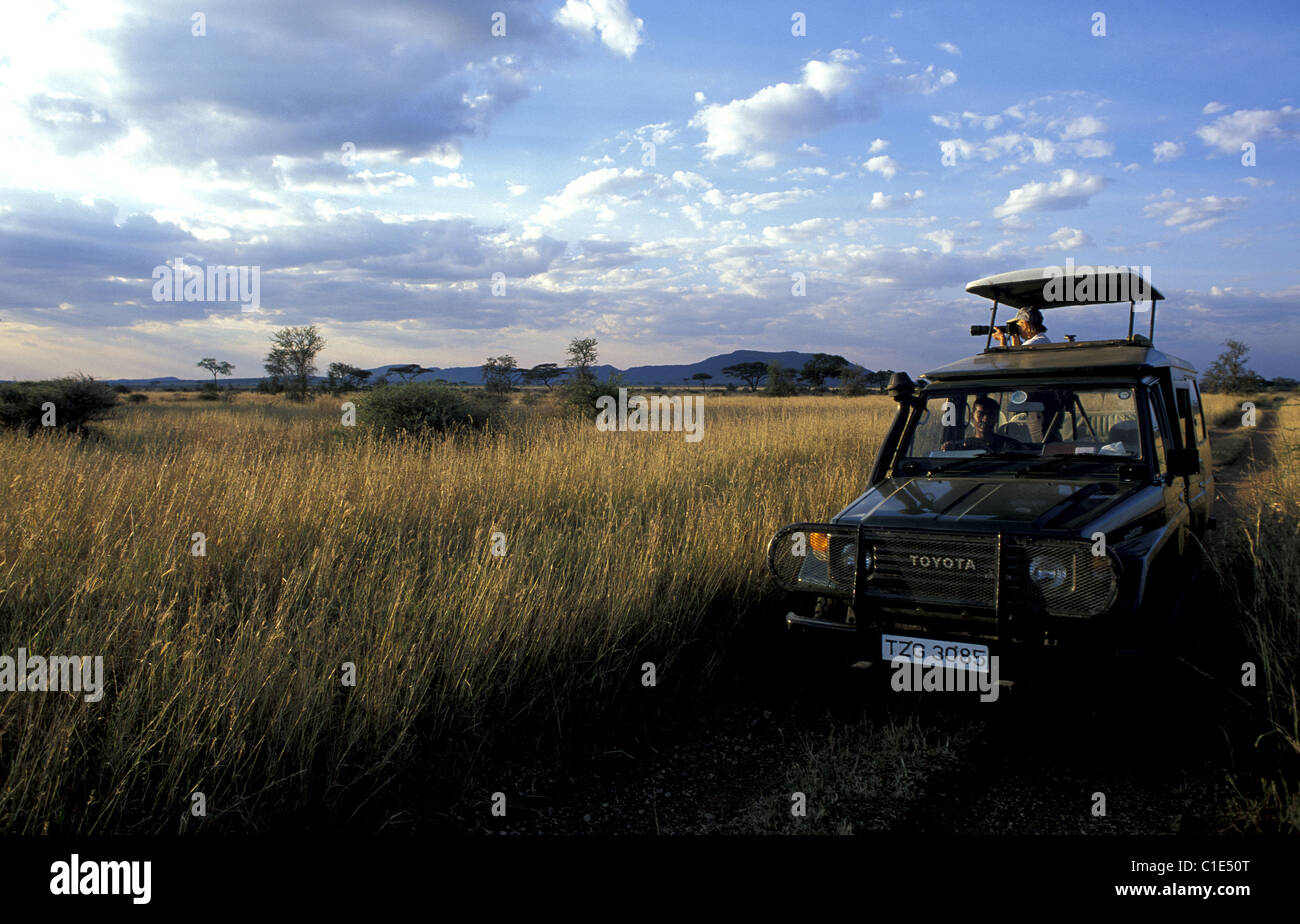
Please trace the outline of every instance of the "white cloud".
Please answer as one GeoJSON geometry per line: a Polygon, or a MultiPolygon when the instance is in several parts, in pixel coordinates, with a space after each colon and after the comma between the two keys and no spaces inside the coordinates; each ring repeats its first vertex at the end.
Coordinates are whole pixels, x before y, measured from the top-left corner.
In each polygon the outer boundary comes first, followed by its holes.
{"type": "Polygon", "coordinates": [[[1210,196],[1186,199],[1180,202],[1172,197],[1173,190],[1164,190],[1160,201],[1154,202],[1144,207],[1143,212],[1144,216],[1161,220],[1166,227],[1176,227],[1182,232],[1205,230],[1225,220],[1230,213],[1244,207],[1247,200],[1243,197],[1226,197],[1210,196]]]}
{"type": "Polygon", "coordinates": [[[941,253],[948,254],[952,252],[954,248],[956,240],[956,236],[954,232],[944,229],[933,231],[919,236],[923,239],[931,241],[939,245],[941,253]]]}
{"type": "Polygon", "coordinates": [[[958,138],[939,142],[943,163],[950,164],[959,159],[969,159],[975,151],[975,146],[966,140],[958,138]]]}
{"type": "MultiPolygon", "coordinates": [[[[423,156],[410,158],[410,163],[421,163],[427,160],[438,166],[450,170],[454,170],[460,167],[462,162],[462,155],[457,145],[453,143],[445,143],[436,146],[423,156]]],[[[363,153],[359,151],[354,155],[359,160],[363,160],[363,153]]]]}
{"type": "Polygon", "coordinates": [[[867,153],[876,154],[884,150],[888,146],[888,142],[880,138],[876,138],[872,142],[867,153]]]}
{"type": "Polygon", "coordinates": [[[1215,114],[1224,110],[1228,107],[1225,104],[1214,101],[1206,103],[1202,110],[1202,114],[1215,114]]]}
{"type": "Polygon", "coordinates": [[[526,194],[529,188],[527,185],[517,184],[507,181],[506,185],[509,193],[513,197],[517,197],[526,194]]]}
{"type": "Polygon", "coordinates": [[[638,140],[652,142],[657,145],[665,144],[678,134],[677,130],[670,128],[671,122],[666,121],[659,123],[653,123],[641,126],[631,135],[638,140]]]}
{"type": "Polygon", "coordinates": [[[705,131],[704,147],[708,158],[713,159],[729,156],[744,156],[748,166],[769,167],[775,163],[775,150],[794,137],[818,132],[855,116],[854,109],[839,105],[862,69],[853,63],[860,56],[852,50],[838,49],[830,53],[828,61],[812,60],[805,63],[801,80],[796,83],[780,83],[763,88],[750,97],[723,104],[710,104],[697,111],[690,124],[705,131]]]}
{"type": "Polygon", "coordinates": [[[701,189],[708,189],[712,186],[711,182],[699,174],[689,171],[684,171],[678,170],[673,173],[671,178],[676,183],[688,190],[701,189]]]}
{"type": "Polygon", "coordinates": [[[642,36],[643,20],[632,15],[628,7],[627,0],[568,0],[554,16],[554,22],[588,39],[598,32],[602,43],[611,50],[629,59],[633,56],[643,40],[642,36]]]}
{"type": "Polygon", "coordinates": [[[884,210],[904,207],[925,196],[923,189],[918,189],[913,192],[896,195],[889,195],[879,191],[874,192],[868,207],[872,210],[884,210]]]}
{"type": "Polygon", "coordinates": [[[1061,139],[1066,141],[1089,137],[1105,130],[1105,124],[1094,116],[1087,115],[1074,119],[1067,124],[1061,133],[1061,139]]]}
{"type": "Polygon", "coordinates": [[[868,171],[881,174],[887,179],[892,179],[898,171],[899,165],[893,158],[887,155],[881,155],[868,159],[863,165],[868,171]]]}
{"type": "Polygon", "coordinates": [[[1237,179],[1237,182],[1244,183],[1254,188],[1266,187],[1274,185],[1275,180],[1269,179],[1263,179],[1252,176],[1237,179]]]}
{"type": "Polygon", "coordinates": [[[799,188],[767,193],[748,193],[726,194],[715,188],[707,191],[702,197],[702,201],[716,208],[724,208],[734,216],[750,211],[772,211],[795,203],[804,198],[815,194],[812,190],[799,188]]]}
{"type": "Polygon", "coordinates": [[[1171,161],[1180,157],[1185,153],[1185,146],[1181,143],[1170,141],[1163,141],[1153,146],[1153,162],[1158,164],[1164,162],[1171,161]]]}
{"type": "Polygon", "coordinates": [[[993,210],[993,217],[1003,218],[1031,211],[1062,210],[1085,206],[1091,197],[1105,188],[1109,181],[1098,175],[1083,173],[1070,169],[1057,171],[1057,179],[1051,183],[1036,182],[1011,190],[1004,202],[993,210]]]}
{"type": "Polygon", "coordinates": [[[1046,249],[1075,250],[1091,245],[1092,242],[1088,234],[1080,229],[1062,226],[1055,231],[1049,236],[1050,245],[1046,249]]]}
{"type": "Polygon", "coordinates": [[[932,123],[948,130],[957,130],[960,126],[959,121],[951,119],[941,115],[933,114],[929,117],[932,123]]]}
{"type": "Polygon", "coordinates": [[[1114,152],[1114,145],[1110,142],[1095,138],[1086,138],[1075,143],[1071,146],[1074,153],[1082,158],[1095,158],[1111,156],[1114,152]]]}
{"type": "Polygon", "coordinates": [[[961,51],[959,47],[953,43],[945,41],[937,44],[936,47],[941,50],[954,55],[960,55],[961,51]]]}
{"type": "Polygon", "coordinates": [[[931,95],[941,89],[955,84],[957,80],[957,74],[950,69],[938,72],[933,64],[926,67],[923,71],[911,74],[901,80],[903,85],[924,95],[931,95]]]}
{"type": "MultiPolygon", "coordinates": [[[[945,160],[970,159],[978,154],[985,162],[1010,154],[1018,152],[1020,162],[1052,163],[1056,155],[1057,145],[1049,139],[1030,136],[1012,132],[990,138],[984,143],[977,145],[960,138],[941,142],[940,147],[945,160]]],[[[1088,142],[1066,145],[1073,150],[1088,142]]],[[[1103,156],[1098,153],[1089,150],[1084,156],[1103,156]]]]}
{"type": "Polygon", "coordinates": [[[762,234],[764,241],[774,244],[785,244],[819,238],[824,238],[835,232],[835,224],[832,220],[825,218],[814,218],[786,226],[768,226],[763,229],[762,234]]]}
{"type": "Polygon", "coordinates": [[[1196,129],[1196,134],[1207,145],[1224,154],[1240,153],[1243,143],[1249,142],[1258,143],[1263,140],[1294,140],[1300,137],[1296,130],[1300,127],[1300,108],[1285,106],[1278,110],[1238,110],[1228,115],[1222,116],[1211,123],[1196,129]]]}
{"type": "Polygon", "coordinates": [[[1051,163],[1055,157],[1055,147],[1054,143],[1047,139],[1031,138],[1028,139],[1032,148],[1032,157],[1035,162],[1042,163],[1051,163]]]}
{"type": "Polygon", "coordinates": [[[1002,120],[1001,116],[996,114],[985,116],[973,112],[967,111],[962,113],[962,118],[969,123],[978,124],[986,131],[991,131],[997,128],[1000,124],[1002,120]]]}
{"type": "Polygon", "coordinates": [[[434,187],[450,187],[466,189],[473,188],[474,183],[461,173],[454,172],[444,176],[434,176],[432,180],[434,187]]]}
{"type": "Polygon", "coordinates": [[[621,171],[616,168],[603,168],[585,174],[569,182],[561,192],[546,197],[535,218],[540,224],[549,225],[587,208],[597,208],[606,221],[612,215],[611,203],[619,203],[631,198],[639,198],[661,181],[658,177],[630,167],[621,171]]]}

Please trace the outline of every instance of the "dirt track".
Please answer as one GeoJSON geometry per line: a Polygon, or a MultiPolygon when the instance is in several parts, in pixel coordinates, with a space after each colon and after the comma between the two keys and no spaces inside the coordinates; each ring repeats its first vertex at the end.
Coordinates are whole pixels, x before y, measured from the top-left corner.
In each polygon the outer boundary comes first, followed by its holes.
{"type": "MultiPolygon", "coordinates": [[[[979,703],[973,696],[900,694],[889,691],[884,673],[850,669],[844,659],[828,660],[779,635],[721,670],[707,701],[681,724],[613,730],[589,754],[502,772],[497,789],[508,797],[506,818],[491,816],[488,792],[433,821],[434,827],[498,833],[614,833],[665,834],[770,831],[825,831],[933,833],[1214,833],[1222,828],[1220,808],[1228,788],[1223,768],[1231,763],[1224,730],[1240,705],[1229,684],[1218,680],[1230,665],[1175,663],[1154,671],[1138,665],[1122,665],[1117,674],[1096,674],[1088,689],[1054,687],[1004,690],[996,703],[979,703]],[[788,810],[796,790],[809,800],[809,819],[792,819],[788,810]],[[844,778],[872,773],[872,787],[845,793],[844,778]],[[1094,814],[1098,792],[1105,798],[1105,815],[1094,814]],[[908,735],[925,740],[926,747],[909,748],[908,735]]],[[[1231,526],[1239,486],[1256,467],[1268,464],[1267,428],[1244,434],[1237,428],[1212,431],[1212,440],[1239,440],[1216,475],[1222,497],[1216,507],[1221,532],[1231,526]]],[[[1212,594],[1197,586],[1194,592],[1210,622],[1220,617],[1212,594]]],[[[1222,646],[1223,661],[1233,660],[1232,646],[1222,646]]]]}

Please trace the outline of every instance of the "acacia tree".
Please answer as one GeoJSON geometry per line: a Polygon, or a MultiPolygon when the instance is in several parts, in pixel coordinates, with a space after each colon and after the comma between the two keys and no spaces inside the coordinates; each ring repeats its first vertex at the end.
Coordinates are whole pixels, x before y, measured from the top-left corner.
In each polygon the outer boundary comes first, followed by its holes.
{"type": "Polygon", "coordinates": [[[327,375],[326,386],[334,393],[359,390],[363,387],[371,375],[371,371],[345,363],[335,362],[329,365],[327,375]]]}
{"type": "Polygon", "coordinates": [[[498,394],[506,394],[514,389],[519,372],[517,362],[513,356],[507,354],[495,358],[491,357],[481,366],[485,390],[498,394]]]}
{"type": "Polygon", "coordinates": [[[721,369],[723,374],[743,381],[749,385],[751,392],[757,391],[759,384],[767,375],[767,363],[754,361],[735,364],[721,369]]]}
{"type": "Polygon", "coordinates": [[[1230,339],[1224,342],[1225,350],[1212,362],[1203,376],[1201,386],[1206,392],[1247,393],[1261,390],[1265,384],[1261,376],[1246,367],[1245,362],[1250,347],[1241,342],[1230,339]]]}
{"type": "Polygon", "coordinates": [[[306,400],[310,378],[315,372],[314,359],[324,347],[326,343],[314,325],[306,326],[279,329],[272,337],[272,347],[264,363],[264,367],[274,384],[281,384],[286,388],[290,397],[296,400],[306,400]]]}
{"type": "Polygon", "coordinates": [[[820,391],[824,388],[826,379],[839,377],[850,364],[844,357],[832,354],[816,353],[804,365],[798,376],[800,380],[805,381],[816,390],[820,391]]]}
{"type": "Polygon", "coordinates": [[[594,338],[573,338],[568,346],[567,354],[574,379],[580,382],[586,382],[595,378],[590,368],[596,364],[598,341],[594,338]]]}
{"type": "Polygon", "coordinates": [[[418,364],[407,364],[388,367],[388,372],[400,376],[404,385],[414,378],[422,374],[434,371],[433,369],[425,368],[418,364]]]}
{"type": "Polygon", "coordinates": [[[214,386],[217,382],[217,376],[220,375],[230,376],[235,368],[231,363],[223,361],[219,362],[214,358],[204,358],[195,365],[212,373],[214,377],[214,386]]]}
{"type": "Polygon", "coordinates": [[[797,390],[794,381],[794,372],[782,365],[779,361],[774,360],[767,365],[766,378],[767,383],[765,389],[768,394],[775,397],[785,397],[795,394],[797,390]]]}
{"type": "Polygon", "coordinates": [[[553,363],[542,363],[522,372],[523,381],[530,384],[539,382],[545,386],[547,390],[551,390],[550,381],[562,375],[568,370],[553,363]]]}

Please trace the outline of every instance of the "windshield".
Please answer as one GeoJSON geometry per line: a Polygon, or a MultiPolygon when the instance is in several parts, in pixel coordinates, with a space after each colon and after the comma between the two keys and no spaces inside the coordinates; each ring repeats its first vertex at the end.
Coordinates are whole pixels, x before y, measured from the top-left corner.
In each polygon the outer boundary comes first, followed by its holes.
{"type": "Polygon", "coordinates": [[[1003,389],[975,386],[926,394],[926,403],[916,424],[900,446],[900,459],[955,460],[984,457],[1033,459],[1047,457],[1097,463],[1141,461],[1142,453],[1135,386],[1086,387],[1007,387],[1003,389]]]}

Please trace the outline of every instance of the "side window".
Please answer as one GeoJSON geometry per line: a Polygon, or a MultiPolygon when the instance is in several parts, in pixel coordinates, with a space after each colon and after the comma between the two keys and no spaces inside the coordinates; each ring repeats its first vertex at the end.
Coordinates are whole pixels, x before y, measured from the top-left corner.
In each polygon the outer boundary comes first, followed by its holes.
{"type": "Polygon", "coordinates": [[[1160,403],[1152,391],[1148,396],[1148,408],[1150,417],[1152,434],[1154,445],[1154,460],[1157,472],[1163,475],[1167,470],[1167,458],[1164,440],[1161,430],[1161,424],[1160,403]]]}
{"type": "Polygon", "coordinates": [[[1197,445],[1206,438],[1206,429],[1203,408],[1200,399],[1197,383],[1193,379],[1190,383],[1190,398],[1192,407],[1197,445]]]}
{"type": "Polygon", "coordinates": [[[1178,415],[1182,423],[1183,439],[1184,446],[1191,447],[1196,445],[1199,441],[1196,431],[1195,419],[1196,415],[1193,410],[1193,400],[1190,388],[1185,384],[1179,384],[1175,388],[1178,410],[1178,415]]]}

